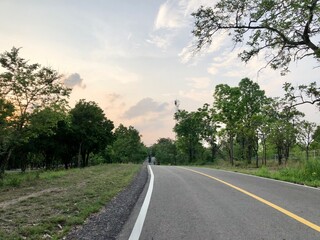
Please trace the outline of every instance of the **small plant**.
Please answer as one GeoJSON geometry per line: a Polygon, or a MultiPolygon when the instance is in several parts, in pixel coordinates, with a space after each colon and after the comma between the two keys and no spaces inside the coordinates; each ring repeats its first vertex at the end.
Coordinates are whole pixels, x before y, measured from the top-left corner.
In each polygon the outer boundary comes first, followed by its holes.
{"type": "Polygon", "coordinates": [[[270,177],[270,171],[264,166],[262,166],[262,167],[258,169],[257,174],[257,175],[265,177],[270,177]]]}
{"type": "Polygon", "coordinates": [[[19,187],[21,185],[22,179],[18,177],[14,176],[15,177],[11,177],[8,182],[7,185],[11,187],[19,187]]]}

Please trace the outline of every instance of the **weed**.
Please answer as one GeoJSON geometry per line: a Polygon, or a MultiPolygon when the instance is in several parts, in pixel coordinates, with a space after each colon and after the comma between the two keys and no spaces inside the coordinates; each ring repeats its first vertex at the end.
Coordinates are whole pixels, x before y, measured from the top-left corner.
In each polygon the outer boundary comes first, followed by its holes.
{"type": "Polygon", "coordinates": [[[8,182],[7,185],[11,187],[19,187],[21,185],[22,179],[18,177],[11,177],[8,182]]]}

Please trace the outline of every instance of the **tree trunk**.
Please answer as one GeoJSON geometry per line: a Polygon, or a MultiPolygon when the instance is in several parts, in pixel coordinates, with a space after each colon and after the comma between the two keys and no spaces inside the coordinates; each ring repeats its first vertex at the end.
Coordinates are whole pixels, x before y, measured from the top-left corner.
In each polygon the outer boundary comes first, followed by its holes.
{"type": "Polygon", "coordinates": [[[189,144],[188,149],[189,147],[188,151],[189,149],[189,163],[193,162],[192,161],[192,143],[190,139],[189,140],[189,144]]]}
{"type": "Polygon", "coordinates": [[[90,156],[89,150],[86,154],[85,162],[85,166],[86,166],[90,165],[88,164],[89,158],[89,154],[90,156]]]}
{"type": "Polygon", "coordinates": [[[81,158],[82,146],[82,142],[79,144],[78,157],[77,167],[80,167],[81,165],[81,160],[82,156],[81,158]]]}
{"type": "Polygon", "coordinates": [[[0,162],[0,179],[2,179],[4,175],[6,167],[8,163],[12,153],[12,148],[9,148],[6,155],[3,158],[0,162]]]}
{"type": "Polygon", "coordinates": [[[214,162],[216,154],[216,144],[212,141],[210,142],[211,148],[211,158],[212,162],[214,162]]]}
{"type": "Polygon", "coordinates": [[[266,167],[266,160],[267,162],[266,158],[267,160],[267,155],[266,142],[267,141],[263,140],[263,163],[266,167]]]}
{"type": "Polygon", "coordinates": [[[234,153],[232,152],[234,151],[233,146],[233,136],[230,136],[230,162],[232,166],[234,165],[234,161],[233,156],[234,153]]]}
{"type": "Polygon", "coordinates": [[[278,158],[278,165],[282,165],[282,148],[280,147],[277,148],[278,158]]]}

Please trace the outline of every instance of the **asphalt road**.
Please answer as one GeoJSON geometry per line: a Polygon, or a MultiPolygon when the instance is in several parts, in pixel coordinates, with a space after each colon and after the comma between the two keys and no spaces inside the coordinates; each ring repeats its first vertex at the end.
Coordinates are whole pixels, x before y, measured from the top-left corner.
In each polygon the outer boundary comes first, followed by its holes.
{"type": "MultiPolygon", "coordinates": [[[[202,168],[188,168],[189,170],[180,167],[152,166],[154,178],[153,192],[140,237],[141,240],[176,239],[204,239],[225,240],[230,239],[243,240],[274,239],[287,240],[291,239],[295,240],[320,239],[320,190],[246,175],[216,170],[202,168]],[[195,169],[197,172],[189,171],[195,169]]],[[[127,239],[131,232],[148,187],[147,186],[130,218],[118,239],[127,239]]]]}

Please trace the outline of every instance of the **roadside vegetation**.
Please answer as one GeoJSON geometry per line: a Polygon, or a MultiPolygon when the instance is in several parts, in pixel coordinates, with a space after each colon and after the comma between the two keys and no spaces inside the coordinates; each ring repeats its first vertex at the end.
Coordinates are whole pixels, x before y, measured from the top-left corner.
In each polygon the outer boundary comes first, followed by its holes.
{"type": "Polygon", "coordinates": [[[231,166],[228,162],[222,161],[217,161],[217,163],[210,165],[203,165],[200,167],[206,167],[224,170],[231,171],[253,175],[268,178],[290,182],[314,187],[320,187],[320,158],[319,158],[308,161],[303,161],[291,162],[285,166],[280,166],[275,162],[272,161],[265,166],[264,165],[258,168],[254,166],[237,166],[239,167],[231,166]]]}
{"type": "Polygon", "coordinates": [[[23,173],[17,172],[9,172],[5,174],[5,178],[0,187],[0,239],[61,239],[74,226],[83,224],[86,219],[89,215],[97,212],[120,191],[130,183],[139,170],[141,166],[136,164],[105,164],[82,169],[76,168],[67,170],[47,171],[35,171],[23,173]]]}
{"type": "Polygon", "coordinates": [[[112,120],[110,120],[96,102],[80,99],[72,109],[68,104],[68,98],[72,89],[66,87],[64,83],[65,78],[52,68],[43,67],[39,64],[33,64],[19,56],[21,50],[13,47],[11,51],[0,54],[0,63],[3,71],[0,75],[0,185],[6,170],[19,169],[23,172],[29,169],[43,169],[50,170],[63,167],[68,168],[82,167],[103,163],[125,163],[132,162],[137,163],[146,158],[146,148],[141,139],[140,133],[132,126],[127,127],[121,124],[116,129],[112,120]]]}
{"type": "Polygon", "coordinates": [[[112,198],[120,191],[129,184],[141,166],[128,163],[141,163],[147,157],[147,147],[142,143],[140,133],[132,126],[127,127],[122,124],[115,128],[113,121],[108,118],[96,102],[80,99],[72,109],[68,104],[68,99],[72,89],[66,87],[64,82],[65,78],[56,71],[24,59],[20,55],[20,50],[14,47],[9,51],[0,54],[1,71],[0,78],[0,239],[61,239],[74,225],[81,225],[90,214],[97,212],[112,198]]]}

